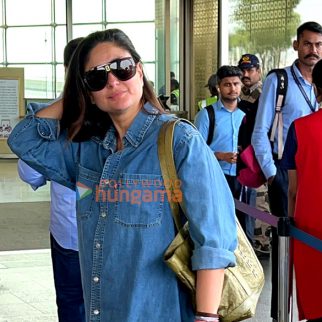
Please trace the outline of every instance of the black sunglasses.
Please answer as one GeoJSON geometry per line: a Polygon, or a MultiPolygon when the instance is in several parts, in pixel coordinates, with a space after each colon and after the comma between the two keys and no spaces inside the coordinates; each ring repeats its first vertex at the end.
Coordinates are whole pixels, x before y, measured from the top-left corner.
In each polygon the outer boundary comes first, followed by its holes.
{"type": "Polygon", "coordinates": [[[121,81],[126,81],[134,77],[136,73],[136,66],[134,60],[130,56],[125,58],[117,59],[109,63],[97,66],[85,73],[84,77],[84,81],[87,87],[91,91],[99,91],[103,89],[106,85],[108,80],[108,73],[110,72],[117,78],[121,81]]]}

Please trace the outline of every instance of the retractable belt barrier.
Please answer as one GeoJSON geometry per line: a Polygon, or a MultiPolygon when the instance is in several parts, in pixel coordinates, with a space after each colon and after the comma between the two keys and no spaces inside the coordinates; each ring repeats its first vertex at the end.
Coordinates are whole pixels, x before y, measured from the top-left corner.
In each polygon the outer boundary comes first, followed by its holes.
{"type": "Polygon", "coordinates": [[[290,296],[292,288],[292,280],[293,282],[292,269],[293,265],[290,254],[290,237],[292,237],[321,252],[322,252],[322,240],[294,226],[293,218],[285,217],[278,217],[264,211],[261,211],[256,208],[235,199],[235,208],[240,211],[254,218],[259,219],[272,226],[277,228],[278,242],[278,317],[277,322],[289,322],[291,313],[290,306],[290,296]]]}
{"type": "Polygon", "coordinates": [[[235,200],[235,205],[236,209],[240,211],[249,215],[254,218],[259,219],[272,226],[278,228],[277,232],[278,236],[282,236],[285,237],[290,236],[321,252],[322,252],[322,240],[312,235],[311,235],[304,231],[297,228],[294,224],[292,218],[286,217],[279,217],[275,216],[270,213],[263,211],[257,209],[236,199],[235,200]]]}

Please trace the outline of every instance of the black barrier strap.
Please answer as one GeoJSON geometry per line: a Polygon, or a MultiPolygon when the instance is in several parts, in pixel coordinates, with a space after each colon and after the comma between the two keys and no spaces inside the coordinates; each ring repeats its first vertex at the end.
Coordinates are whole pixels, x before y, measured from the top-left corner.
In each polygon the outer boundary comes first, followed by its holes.
{"type": "Polygon", "coordinates": [[[292,225],[290,227],[290,236],[291,236],[296,239],[301,241],[307,245],[321,252],[322,252],[322,240],[318,239],[318,238],[311,235],[299,229],[292,225]]]}
{"type": "Polygon", "coordinates": [[[279,236],[290,236],[321,252],[322,252],[322,240],[303,231],[295,227],[292,223],[292,219],[288,217],[277,217],[267,212],[261,211],[255,208],[236,199],[234,199],[236,209],[253,217],[261,220],[269,224],[274,227],[278,228],[277,232],[279,236]]]}
{"type": "Polygon", "coordinates": [[[240,210],[240,211],[249,215],[252,217],[259,219],[267,223],[272,226],[277,227],[278,219],[279,218],[267,212],[261,211],[249,205],[239,201],[240,200],[235,199],[235,205],[236,209],[240,210]]]}

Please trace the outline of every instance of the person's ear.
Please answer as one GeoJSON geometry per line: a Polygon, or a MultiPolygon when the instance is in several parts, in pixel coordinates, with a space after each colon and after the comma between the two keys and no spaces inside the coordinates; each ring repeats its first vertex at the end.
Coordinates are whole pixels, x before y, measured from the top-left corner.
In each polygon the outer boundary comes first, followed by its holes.
{"type": "Polygon", "coordinates": [[[93,96],[91,92],[89,92],[89,96],[91,101],[91,104],[95,105],[95,101],[93,96]]]}
{"type": "Polygon", "coordinates": [[[293,43],[293,48],[296,52],[298,50],[299,46],[299,44],[297,40],[294,40],[293,43]]]}

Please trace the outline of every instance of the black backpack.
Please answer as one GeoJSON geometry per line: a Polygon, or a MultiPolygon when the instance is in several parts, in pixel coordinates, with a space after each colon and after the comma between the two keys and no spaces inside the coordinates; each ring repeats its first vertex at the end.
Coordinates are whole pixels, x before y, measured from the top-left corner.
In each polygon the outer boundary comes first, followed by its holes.
{"type": "Polygon", "coordinates": [[[212,105],[209,105],[204,108],[208,111],[209,124],[209,128],[207,140],[207,145],[210,145],[213,139],[214,132],[215,126],[215,116],[214,109],[212,105]]]}
{"type": "Polygon", "coordinates": [[[282,159],[283,147],[283,129],[282,114],[281,112],[284,105],[288,86],[288,77],[287,73],[285,69],[273,69],[267,74],[276,73],[277,77],[276,99],[275,110],[275,114],[274,118],[273,123],[269,132],[269,139],[271,143],[272,147],[273,147],[276,130],[278,130],[278,159],[282,159]]]}
{"type": "Polygon", "coordinates": [[[281,102],[280,107],[281,109],[278,111],[277,110],[277,108],[274,110],[279,113],[282,108],[284,105],[287,91],[288,83],[288,76],[286,70],[283,68],[279,69],[272,69],[272,70],[268,72],[267,76],[273,73],[276,73],[278,82],[277,84],[276,95],[276,106],[277,107],[278,102],[280,96],[281,102]]]}

